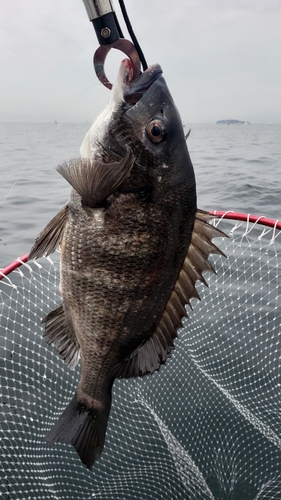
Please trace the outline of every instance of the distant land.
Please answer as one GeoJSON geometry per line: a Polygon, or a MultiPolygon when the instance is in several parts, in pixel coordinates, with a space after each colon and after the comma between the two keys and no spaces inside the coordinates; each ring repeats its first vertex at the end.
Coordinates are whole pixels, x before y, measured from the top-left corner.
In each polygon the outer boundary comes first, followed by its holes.
{"type": "Polygon", "coordinates": [[[215,123],[220,124],[224,124],[228,125],[233,124],[250,124],[250,123],[246,121],[242,121],[234,119],[230,119],[226,120],[219,120],[215,123]]]}

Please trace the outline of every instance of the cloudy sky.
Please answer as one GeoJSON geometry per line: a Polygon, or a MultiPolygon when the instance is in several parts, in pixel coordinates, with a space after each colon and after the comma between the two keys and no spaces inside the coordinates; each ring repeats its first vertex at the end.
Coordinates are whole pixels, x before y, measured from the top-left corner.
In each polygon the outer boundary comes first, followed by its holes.
{"type": "MultiPolygon", "coordinates": [[[[235,118],[258,123],[281,123],[281,0],[127,0],[126,5],[134,28],[149,64],[156,62],[161,64],[166,79],[185,123],[214,122],[219,119],[235,118]]],[[[0,61],[1,67],[0,90],[0,121],[44,121],[91,122],[107,102],[109,91],[99,84],[92,67],[92,56],[98,46],[94,30],[88,19],[82,0],[48,0],[44,2],[37,0],[1,0],[0,39],[0,61]]],[[[122,56],[116,51],[107,59],[107,74],[113,80],[122,56]]],[[[118,0],[113,0],[117,15],[121,21],[118,0]]]]}

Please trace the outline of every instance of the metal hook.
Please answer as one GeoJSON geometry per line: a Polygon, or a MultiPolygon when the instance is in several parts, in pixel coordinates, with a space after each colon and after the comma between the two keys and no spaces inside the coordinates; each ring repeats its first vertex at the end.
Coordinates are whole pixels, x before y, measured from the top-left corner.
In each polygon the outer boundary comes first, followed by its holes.
{"type": "Polygon", "coordinates": [[[141,65],[138,53],[134,45],[129,41],[123,38],[119,38],[119,39],[113,42],[112,44],[102,45],[97,49],[94,55],[93,61],[96,74],[101,83],[109,89],[111,89],[112,85],[107,78],[105,74],[104,67],[105,60],[112,47],[121,51],[128,56],[132,63],[133,69],[133,76],[132,80],[138,77],[141,72],[141,65]]]}

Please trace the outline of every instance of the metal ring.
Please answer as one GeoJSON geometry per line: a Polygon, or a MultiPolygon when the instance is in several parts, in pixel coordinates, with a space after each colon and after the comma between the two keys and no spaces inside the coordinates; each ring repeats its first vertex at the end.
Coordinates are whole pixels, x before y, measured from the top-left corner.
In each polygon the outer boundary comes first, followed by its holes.
{"type": "Polygon", "coordinates": [[[94,55],[93,61],[96,74],[101,83],[109,89],[111,89],[112,85],[107,78],[105,74],[104,67],[105,60],[109,51],[113,48],[115,48],[121,51],[128,56],[132,63],[133,67],[133,76],[132,80],[138,77],[141,72],[141,65],[138,54],[134,45],[129,41],[120,37],[119,39],[112,43],[113,44],[102,45],[97,49],[94,55]]]}

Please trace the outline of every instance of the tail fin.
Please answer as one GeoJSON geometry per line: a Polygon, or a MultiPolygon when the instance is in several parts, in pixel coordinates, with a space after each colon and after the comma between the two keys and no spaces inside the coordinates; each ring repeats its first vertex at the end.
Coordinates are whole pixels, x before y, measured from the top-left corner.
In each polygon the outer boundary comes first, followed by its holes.
{"type": "Polygon", "coordinates": [[[106,428],[110,410],[111,403],[110,399],[104,407],[100,404],[98,408],[87,406],[84,402],[80,402],[75,393],[75,395],[56,423],[46,435],[45,440],[49,443],[61,442],[70,443],[74,446],[82,461],[90,470],[94,463],[100,456],[104,447],[106,428]]]}

